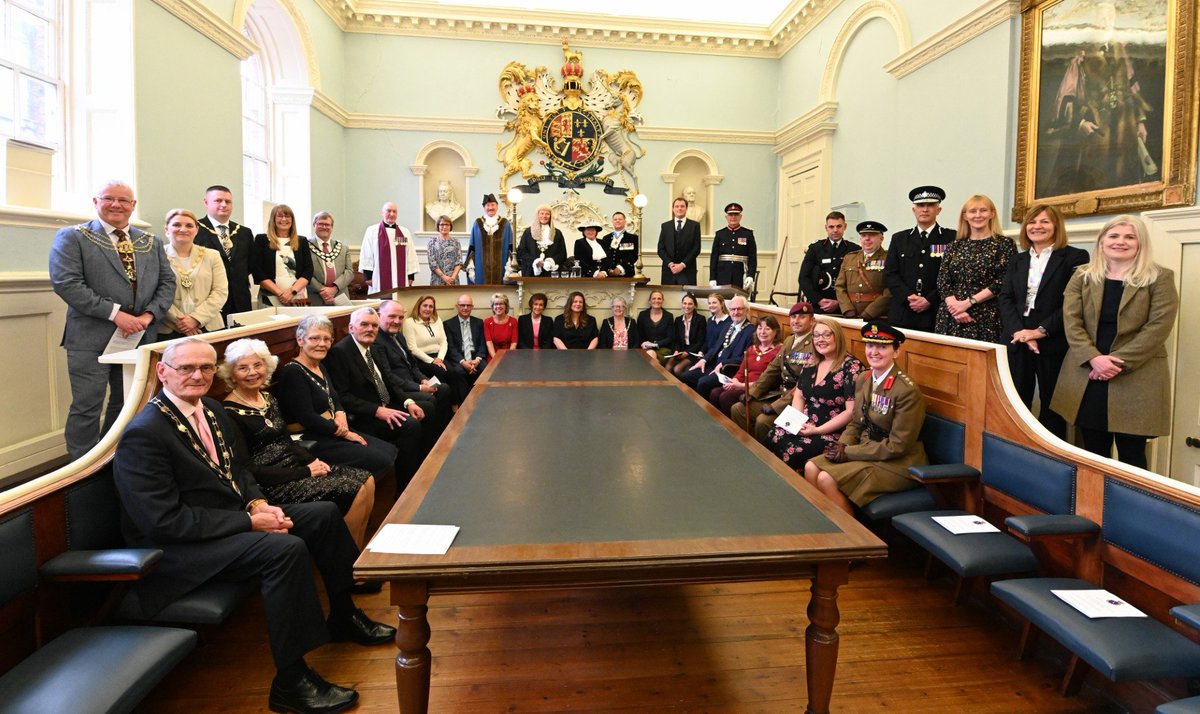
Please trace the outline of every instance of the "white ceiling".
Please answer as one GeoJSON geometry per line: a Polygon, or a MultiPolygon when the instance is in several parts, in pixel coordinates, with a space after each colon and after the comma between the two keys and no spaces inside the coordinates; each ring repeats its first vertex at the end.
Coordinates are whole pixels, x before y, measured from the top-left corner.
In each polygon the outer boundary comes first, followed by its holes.
{"type": "Polygon", "coordinates": [[[766,26],[773,22],[790,4],[790,0],[750,0],[742,2],[731,2],[727,0],[473,0],[466,2],[451,0],[430,0],[435,3],[465,9],[496,9],[502,14],[504,10],[573,12],[629,18],[645,18],[691,22],[714,22],[766,26]]]}

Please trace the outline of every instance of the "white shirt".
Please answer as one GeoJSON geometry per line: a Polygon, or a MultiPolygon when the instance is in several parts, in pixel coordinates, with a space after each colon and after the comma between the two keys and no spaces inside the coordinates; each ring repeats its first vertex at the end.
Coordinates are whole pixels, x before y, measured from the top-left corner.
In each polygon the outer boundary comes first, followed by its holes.
{"type": "Polygon", "coordinates": [[[1027,293],[1023,315],[1028,316],[1034,308],[1039,286],[1050,256],[1053,252],[1053,245],[1044,248],[1040,257],[1033,246],[1029,248],[1030,264],[1027,279],[1027,293]]]}
{"type": "Polygon", "coordinates": [[[895,367],[894,362],[884,373],[878,376],[875,376],[872,370],[872,382],[873,390],[878,388],[879,386],[895,367]]]}

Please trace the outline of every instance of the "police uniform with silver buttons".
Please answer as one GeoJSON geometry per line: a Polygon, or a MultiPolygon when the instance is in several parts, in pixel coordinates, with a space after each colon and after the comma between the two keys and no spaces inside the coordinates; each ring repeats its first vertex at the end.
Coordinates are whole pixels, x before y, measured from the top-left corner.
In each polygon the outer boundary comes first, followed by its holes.
{"type": "MultiPolygon", "coordinates": [[[[932,332],[936,321],[937,305],[942,299],[937,289],[937,278],[945,249],[956,239],[956,231],[941,226],[936,223],[923,233],[918,226],[892,235],[884,270],[885,282],[891,294],[888,320],[893,326],[932,332]],[[923,312],[915,312],[910,308],[908,297],[914,294],[921,295],[932,304],[923,312]]],[[[910,191],[909,197],[912,203],[940,203],[945,197],[944,191],[936,186],[921,186],[910,191]]]]}
{"type": "MultiPolygon", "coordinates": [[[[732,285],[738,288],[745,287],[745,277],[753,278],[757,269],[757,250],[753,230],[740,225],[735,231],[726,226],[715,232],[709,264],[710,280],[719,285],[732,285]]],[[[743,209],[739,203],[730,203],[725,208],[726,215],[740,215],[743,209]]]]}
{"type": "Polygon", "coordinates": [[[837,299],[835,284],[841,269],[843,259],[846,255],[860,250],[860,246],[844,238],[836,243],[826,238],[810,245],[802,262],[799,279],[799,284],[802,298],[812,303],[817,314],[840,314],[840,309],[825,311],[820,306],[819,301],[823,299],[837,299]]]}

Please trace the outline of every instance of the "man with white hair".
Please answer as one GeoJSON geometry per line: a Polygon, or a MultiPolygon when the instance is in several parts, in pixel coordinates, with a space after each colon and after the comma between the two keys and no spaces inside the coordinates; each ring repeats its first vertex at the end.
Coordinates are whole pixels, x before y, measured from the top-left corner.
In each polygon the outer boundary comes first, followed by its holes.
{"type": "Polygon", "coordinates": [[[364,233],[359,258],[359,268],[370,285],[369,290],[371,294],[393,289],[408,287],[414,284],[419,267],[415,244],[411,231],[397,224],[398,210],[396,203],[388,202],[381,207],[381,222],[368,226],[364,233]]]}
{"type": "Polygon", "coordinates": [[[123,408],[123,382],[121,365],[100,364],[99,359],[111,345],[127,348],[157,340],[157,328],[149,329],[166,315],[174,300],[176,281],[159,238],[129,225],[136,203],[132,187],[116,179],[103,184],[92,199],[98,219],[62,229],[56,234],[49,258],[49,271],[54,291],[68,304],[62,345],[67,349],[67,362],[72,398],[64,433],[69,456],[76,460],[97,444],[123,408]]]}
{"type": "Polygon", "coordinates": [[[748,320],[748,302],[740,295],[730,299],[727,305],[731,319],[731,324],[719,346],[703,357],[684,373],[681,380],[705,396],[720,384],[719,374],[731,376],[740,364],[746,350],[753,341],[754,329],[748,320]]]}

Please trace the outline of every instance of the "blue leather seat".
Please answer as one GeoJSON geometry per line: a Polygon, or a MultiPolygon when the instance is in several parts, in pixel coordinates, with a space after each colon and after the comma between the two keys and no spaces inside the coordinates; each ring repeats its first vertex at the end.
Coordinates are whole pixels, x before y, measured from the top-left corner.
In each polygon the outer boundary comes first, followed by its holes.
{"type": "MultiPolygon", "coordinates": [[[[941,465],[950,464],[959,464],[964,460],[965,448],[965,427],[961,423],[932,414],[927,414],[922,428],[921,439],[931,464],[941,465]]],[[[911,489],[895,493],[884,494],[862,508],[863,513],[871,522],[885,522],[900,514],[912,512],[933,510],[938,507],[929,489],[915,480],[911,489]]]]}

